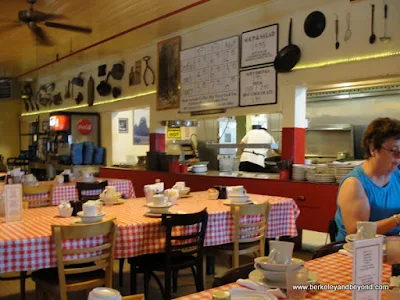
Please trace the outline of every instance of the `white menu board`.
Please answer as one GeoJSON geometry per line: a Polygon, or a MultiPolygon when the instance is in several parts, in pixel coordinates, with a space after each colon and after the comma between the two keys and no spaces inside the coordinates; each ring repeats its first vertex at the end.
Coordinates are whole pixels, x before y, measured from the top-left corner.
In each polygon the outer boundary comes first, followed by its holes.
{"type": "Polygon", "coordinates": [[[242,47],[241,62],[241,66],[242,68],[259,65],[273,63],[278,52],[278,35],[279,25],[277,24],[267,26],[242,33],[241,40],[242,47]]]}
{"type": "Polygon", "coordinates": [[[181,91],[180,112],[190,112],[233,107],[239,106],[239,36],[229,38],[200,46],[182,51],[180,55],[181,65],[181,91]]]}
{"type": "Polygon", "coordinates": [[[277,101],[277,75],[275,70],[273,66],[247,70],[240,72],[240,106],[251,106],[256,105],[275,104],[277,101]]]}
{"type": "Polygon", "coordinates": [[[20,184],[8,184],[4,186],[4,190],[3,194],[5,209],[5,221],[7,222],[18,221],[22,220],[22,185],[20,184]]]}

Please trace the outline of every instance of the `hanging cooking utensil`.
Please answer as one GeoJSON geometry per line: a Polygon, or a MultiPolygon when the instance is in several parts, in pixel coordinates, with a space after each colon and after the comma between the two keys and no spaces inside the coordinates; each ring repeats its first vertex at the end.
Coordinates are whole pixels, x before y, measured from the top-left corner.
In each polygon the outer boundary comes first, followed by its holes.
{"type": "Polygon", "coordinates": [[[386,44],[387,42],[388,44],[391,40],[391,38],[387,36],[387,24],[388,10],[388,6],[386,3],[384,6],[384,36],[380,38],[380,41],[386,44]]]}
{"type": "Polygon", "coordinates": [[[326,26],[326,19],[323,13],[319,11],[314,11],[308,15],[304,23],[304,30],[307,36],[314,38],[319,37],[323,32],[326,26]]]}
{"type": "Polygon", "coordinates": [[[78,105],[82,102],[84,98],[83,99],[83,95],[80,91],[75,99],[76,104],[78,104],[78,105]]]}
{"type": "Polygon", "coordinates": [[[141,82],[141,75],[142,65],[141,60],[139,60],[135,62],[135,70],[134,81],[134,85],[139,85],[141,82]]]}
{"type": "Polygon", "coordinates": [[[290,19],[288,45],[279,51],[274,61],[274,65],[275,69],[279,72],[288,72],[297,64],[300,59],[301,55],[301,51],[297,45],[292,44],[292,19],[290,19]]]}
{"type": "Polygon", "coordinates": [[[95,97],[94,92],[95,94],[95,84],[94,80],[91,75],[88,82],[88,92],[87,96],[88,100],[88,105],[91,106],[93,105],[95,97]]]}
{"type": "Polygon", "coordinates": [[[104,64],[99,66],[98,67],[98,77],[102,77],[102,76],[106,75],[107,71],[106,72],[107,66],[108,65],[104,64]]]}
{"type": "Polygon", "coordinates": [[[340,45],[339,40],[338,42],[339,28],[339,20],[337,15],[336,14],[335,27],[336,40],[335,47],[337,49],[339,49],[340,45]]]}
{"type": "Polygon", "coordinates": [[[374,33],[374,20],[375,6],[373,3],[371,6],[371,34],[369,39],[369,43],[372,44],[374,44],[376,40],[376,35],[374,33]]]}
{"type": "Polygon", "coordinates": [[[78,87],[83,87],[84,83],[84,79],[81,77],[82,73],[81,71],[76,78],[75,76],[72,80],[72,84],[75,85],[80,86],[78,87]]]}
{"type": "Polygon", "coordinates": [[[28,101],[26,97],[21,98],[23,99],[26,112],[30,111],[29,110],[29,105],[28,101]]]}
{"type": "Polygon", "coordinates": [[[41,110],[40,109],[39,105],[36,98],[34,101],[34,103],[37,111],[41,110]]]}
{"type": "Polygon", "coordinates": [[[118,98],[121,94],[121,89],[117,87],[114,87],[112,90],[112,91],[113,98],[118,98]]]}
{"type": "Polygon", "coordinates": [[[111,92],[111,86],[108,82],[108,80],[110,75],[110,71],[107,75],[106,80],[101,81],[99,85],[98,85],[96,89],[99,95],[102,96],[108,96],[111,92]]]}
{"type": "Polygon", "coordinates": [[[64,99],[69,99],[71,97],[70,92],[70,86],[71,82],[72,81],[68,80],[68,85],[67,83],[66,91],[64,97],[64,99]]]}
{"type": "Polygon", "coordinates": [[[125,63],[123,61],[119,63],[113,65],[111,72],[111,75],[113,79],[117,80],[121,80],[124,74],[125,67],[125,63]]]}
{"type": "Polygon", "coordinates": [[[46,91],[47,95],[48,94],[52,93],[55,89],[56,85],[55,83],[50,83],[52,84],[49,84],[45,87],[46,91]]]}
{"type": "Polygon", "coordinates": [[[150,72],[152,76],[152,83],[150,84],[154,84],[155,82],[155,76],[154,72],[150,66],[149,65],[149,61],[151,58],[150,56],[146,56],[142,58],[145,62],[146,64],[145,72],[144,70],[143,76],[143,80],[146,86],[150,85],[149,84],[147,80],[147,75],[146,77],[147,72],[150,72]]]}
{"type": "Polygon", "coordinates": [[[61,93],[58,93],[54,95],[53,98],[53,103],[57,106],[61,105],[62,101],[62,98],[61,93]]]}
{"type": "Polygon", "coordinates": [[[31,97],[29,97],[27,98],[30,105],[31,110],[34,111],[35,109],[35,108],[32,102],[31,97]]]}
{"type": "Polygon", "coordinates": [[[134,71],[134,67],[132,65],[131,70],[129,74],[129,86],[133,86],[134,84],[134,75],[135,75],[134,71]]]}
{"type": "Polygon", "coordinates": [[[350,38],[352,34],[352,32],[350,26],[351,20],[351,16],[349,12],[347,12],[346,19],[347,27],[344,37],[344,41],[346,41],[347,42],[350,38]]]}

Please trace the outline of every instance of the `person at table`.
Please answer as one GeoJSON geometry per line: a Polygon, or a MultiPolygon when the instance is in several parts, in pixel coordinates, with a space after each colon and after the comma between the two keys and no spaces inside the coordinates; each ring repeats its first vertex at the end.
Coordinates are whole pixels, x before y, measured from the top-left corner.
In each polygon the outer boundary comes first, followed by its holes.
{"type": "Polygon", "coordinates": [[[338,241],[344,240],[346,235],[356,233],[357,229],[357,221],[372,221],[377,223],[377,234],[394,235],[400,233],[400,173],[399,169],[400,161],[400,120],[388,118],[378,118],[371,122],[363,135],[362,146],[366,156],[366,161],[352,170],[342,181],[339,189],[338,198],[338,208],[335,216],[335,220],[338,227],[338,233],[336,237],[338,241]]]}
{"type": "MultiPolygon", "coordinates": [[[[268,149],[262,148],[256,148],[252,149],[250,148],[245,148],[242,152],[240,156],[240,162],[239,169],[240,171],[255,172],[265,172],[265,159],[268,153],[268,149]]],[[[245,136],[241,141],[240,144],[274,144],[276,143],[273,137],[269,134],[267,130],[263,128],[259,125],[253,125],[252,128],[245,136]]],[[[272,150],[274,151],[279,154],[279,150],[272,150]]]]}

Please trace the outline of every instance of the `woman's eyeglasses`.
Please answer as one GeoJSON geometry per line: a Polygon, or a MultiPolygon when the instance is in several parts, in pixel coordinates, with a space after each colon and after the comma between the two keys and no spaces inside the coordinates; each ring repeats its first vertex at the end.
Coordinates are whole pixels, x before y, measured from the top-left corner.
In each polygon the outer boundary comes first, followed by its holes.
{"type": "Polygon", "coordinates": [[[396,147],[392,149],[387,149],[383,147],[381,148],[386,151],[391,153],[394,158],[400,158],[400,149],[396,147]]]}

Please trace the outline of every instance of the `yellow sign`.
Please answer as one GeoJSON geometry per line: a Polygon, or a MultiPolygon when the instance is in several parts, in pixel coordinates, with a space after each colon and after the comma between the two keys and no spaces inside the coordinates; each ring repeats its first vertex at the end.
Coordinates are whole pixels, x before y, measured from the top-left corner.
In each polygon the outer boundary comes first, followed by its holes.
{"type": "Polygon", "coordinates": [[[181,137],[181,129],[179,128],[168,128],[167,133],[167,138],[172,139],[180,139],[181,137]]]}

